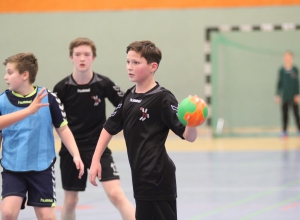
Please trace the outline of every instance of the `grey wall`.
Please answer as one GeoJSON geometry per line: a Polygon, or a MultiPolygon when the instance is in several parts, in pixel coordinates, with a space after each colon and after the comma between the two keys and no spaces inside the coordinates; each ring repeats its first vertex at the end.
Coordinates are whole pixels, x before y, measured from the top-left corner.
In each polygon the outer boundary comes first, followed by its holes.
{"type": "MultiPolygon", "coordinates": [[[[247,24],[299,22],[300,6],[296,7],[273,7],[251,8],[175,10],[129,11],[92,12],[78,13],[55,13],[13,14],[0,14],[0,59],[1,63],[9,56],[19,52],[32,52],[38,57],[40,68],[36,84],[52,89],[56,82],[72,72],[72,66],[68,56],[68,46],[70,41],[79,36],[88,37],[95,41],[98,51],[98,55],[93,66],[95,71],[108,76],[125,90],[132,85],[127,76],[125,67],[126,63],[126,46],[133,41],[149,39],[156,43],[162,50],[163,58],[159,69],[156,74],[156,80],[173,92],[179,101],[191,94],[197,94],[204,97],[203,51],[205,27],[223,24],[247,24]]],[[[6,86],[1,77],[0,84],[0,91],[6,90],[6,86]]],[[[2,77],[4,76],[4,66],[2,66],[2,77]]],[[[109,106],[108,111],[111,112],[113,108],[109,106]]]]}

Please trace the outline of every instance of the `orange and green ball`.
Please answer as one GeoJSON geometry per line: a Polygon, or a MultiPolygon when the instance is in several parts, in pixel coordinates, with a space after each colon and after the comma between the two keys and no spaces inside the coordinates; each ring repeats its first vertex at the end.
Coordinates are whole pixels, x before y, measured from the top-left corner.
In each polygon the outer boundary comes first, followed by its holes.
{"type": "Polygon", "coordinates": [[[196,96],[190,96],[184,99],[183,99],[178,108],[178,116],[179,120],[182,124],[186,126],[195,127],[200,125],[204,123],[206,119],[208,114],[208,110],[207,105],[204,100],[196,96]]]}

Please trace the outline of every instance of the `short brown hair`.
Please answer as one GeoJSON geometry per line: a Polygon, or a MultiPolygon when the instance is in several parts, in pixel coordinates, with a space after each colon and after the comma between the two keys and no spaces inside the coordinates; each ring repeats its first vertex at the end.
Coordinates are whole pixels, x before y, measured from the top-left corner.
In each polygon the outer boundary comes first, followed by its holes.
{"type": "Polygon", "coordinates": [[[30,72],[29,73],[29,80],[31,84],[35,82],[36,77],[38,70],[38,62],[36,57],[31,53],[20,53],[16,54],[7,58],[3,63],[6,67],[7,63],[15,63],[16,65],[16,69],[20,72],[18,73],[23,73],[26,71],[30,72]]]}
{"type": "Polygon", "coordinates": [[[93,55],[93,57],[96,57],[96,48],[95,43],[91,40],[87,38],[83,38],[81,37],[79,38],[78,38],[72,41],[71,42],[69,46],[69,55],[72,56],[73,54],[73,52],[74,48],[82,45],[86,45],[91,47],[93,55]]]}
{"type": "Polygon", "coordinates": [[[284,52],[284,54],[288,54],[293,57],[294,57],[294,55],[292,51],[288,50],[284,52]]]}
{"type": "Polygon", "coordinates": [[[155,62],[159,65],[160,62],[162,57],[162,54],[160,49],[156,47],[154,43],[150,41],[134,41],[136,42],[132,42],[129,46],[127,46],[126,54],[127,53],[131,50],[141,54],[141,57],[144,57],[147,61],[148,64],[154,62],[155,62]]]}

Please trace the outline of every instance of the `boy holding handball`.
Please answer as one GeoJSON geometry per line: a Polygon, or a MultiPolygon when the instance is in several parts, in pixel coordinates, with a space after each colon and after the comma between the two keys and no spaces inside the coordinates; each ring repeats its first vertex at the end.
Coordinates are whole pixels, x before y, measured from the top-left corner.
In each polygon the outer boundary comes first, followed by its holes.
{"type": "Polygon", "coordinates": [[[97,145],[91,164],[89,179],[92,184],[97,186],[95,179],[97,176],[101,180],[101,167],[99,160],[102,154],[112,137],[123,129],[129,161],[131,168],[134,196],[136,203],[136,213],[135,215],[137,220],[177,220],[177,215],[176,200],[177,194],[176,190],[175,165],[166,152],[165,143],[167,137],[170,129],[181,138],[191,142],[195,141],[197,137],[197,127],[186,127],[179,122],[177,115],[177,110],[178,102],[172,93],[168,90],[160,86],[154,79],[154,74],[158,68],[161,58],[161,52],[152,41],[137,41],[130,44],[127,48],[127,70],[130,80],[136,84],[126,92],[121,102],[104,125],[100,136],[97,145]]]}

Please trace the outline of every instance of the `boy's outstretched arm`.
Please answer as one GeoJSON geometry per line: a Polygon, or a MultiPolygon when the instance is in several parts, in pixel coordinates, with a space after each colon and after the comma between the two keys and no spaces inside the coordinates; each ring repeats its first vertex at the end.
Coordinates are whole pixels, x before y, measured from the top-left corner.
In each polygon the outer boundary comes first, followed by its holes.
{"type": "Polygon", "coordinates": [[[197,127],[192,127],[186,126],[183,136],[185,139],[186,140],[190,142],[194,142],[196,140],[197,136],[197,127]]]}
{"type": "Polygon", "coordinates": [[[103,128],[99,138],[92,160],[89,175],[89,181],[95,186],[97,186],[96,179],[97,176],[100,181],[101,178],[101,174],[102,170],[100,162],[100,159],[106,147],[110,141],[112,137],[112,135],[110,134],[103,128]]]}
{"type": "Polygon", "coordinates": [[[73,162],[75,163],[76,167],[79,171],[79,175],[78,178],[80,179],[84,173],[84,165],[82,161],[73,135],[67,124],[64,126],[59,128],[56,128],[56,130],[60,138],[70,153],[73,157],[73,162]]]}
{"type": "Polygon", "coordinates": [[[32,114],[36,113],[39,109],[40,107],[49,106],[49,103],[41,103],[42,99],[49,93],[43,93],[45,92],[45,88],[43,88],[37,95],[31,104],[26,108],[22,110],[12,113],[6,115],[0,116],[0,130],[4,129],[4,128],[9,126],[23,119],[32,114]]]}

